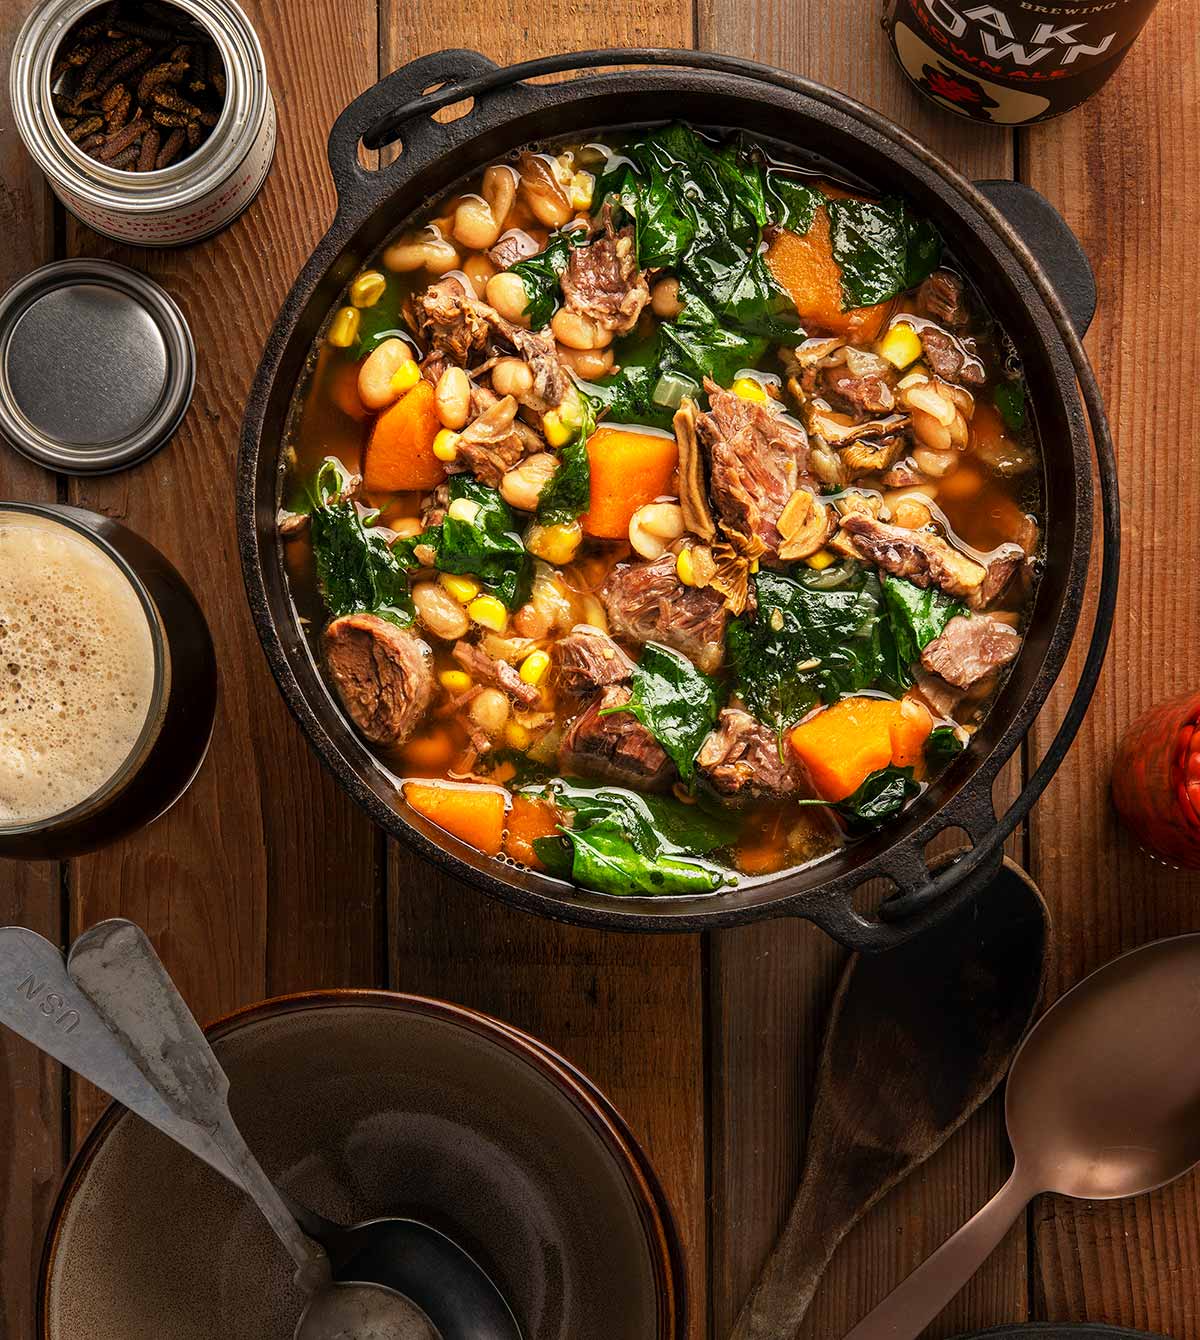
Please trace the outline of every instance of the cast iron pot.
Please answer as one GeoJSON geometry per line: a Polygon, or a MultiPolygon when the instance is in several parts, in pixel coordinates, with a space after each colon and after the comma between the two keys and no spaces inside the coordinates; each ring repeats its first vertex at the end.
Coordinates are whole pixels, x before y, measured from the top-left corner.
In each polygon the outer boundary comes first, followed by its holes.
{"type": "Polygon", "coordinates": [[[243,426],[237,496],[240,545],[252,612],[271,667],[289,705],[328,768],[379,825],[451,873],[514,905],[570,922],[629,930],[695,931],[785,914],[808,918],[849,947],[875,951],[900,943],[982,887],[1000,862],[1002,842],[1028,812],[1061,761],[1087,709],[1107,646],[1117,585],[1119,518],[1112,445],[1098,388],[1079,339],[1096,305],[1093,276],[1077,241],[1049,203],[1032,190],[1006,181],[973,186],[933,153],[876,113],[838,93],[769,67],[710,53],[663,50],[614,50],[541,60],[503,70],[473,51],[447,51],[411,62],[356,99],[335,122],[328,150],[339,199],[336,218],[285,301],[258,369],[243,426]],[[280,493],[279,451],[293,394],[318,331],[347,281],[392,232],[458,180],[530,141],[672,121],[745,130],[879,191],[901,193],[933,221],[1021,352],[1045,456],[1046,565],[1022,653],[970,748],[896,822],[809,869],[752,882],[720,895],[682,898],[620,898],[592,893],[487,858],[407,809],[388,773],[352,729],[323,681],[291,603],[275,522],[280,493]],[[995,777],[1028,731],[1064,664],[1084,600],[1094,517],[1089,418],[1102,490],[1104,558],[1091,643],[1072,702],[1046,755],[1014,805],[998,821],[991,800],[995,777]],[[974,847],[935,877],[925,865],[924,846],[948,826],[964,828],[974,847]],[[883,876],[896,888],[873,916],[856,911],[852,895],[867,879],[883,876]],[[522,82],[537,74],[614,65],[656,68],[602,73],[547,85],[522,82]],[[378,172],[360,166],[359,142],[370,148],[400,142],[400,157],[378,172]],[[433,110],[472,98],[470,111],[447,124],[431,119],[433,110]]]}

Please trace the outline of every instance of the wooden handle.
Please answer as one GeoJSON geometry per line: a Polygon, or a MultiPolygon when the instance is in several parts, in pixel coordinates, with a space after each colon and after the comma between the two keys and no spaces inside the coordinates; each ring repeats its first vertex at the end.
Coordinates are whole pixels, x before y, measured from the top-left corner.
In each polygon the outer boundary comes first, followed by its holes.
{"type": "Polygon", "coordinates": [[[830,1212],[827,1184],[822,1178],[804,1178],[787,1223],[733,1329],[729,1340],[793,1340],[809,1308],[821,1279],[838,1245],[862,1215],[862,1207],[850,1207],[848,1213],[830,1212]]]}

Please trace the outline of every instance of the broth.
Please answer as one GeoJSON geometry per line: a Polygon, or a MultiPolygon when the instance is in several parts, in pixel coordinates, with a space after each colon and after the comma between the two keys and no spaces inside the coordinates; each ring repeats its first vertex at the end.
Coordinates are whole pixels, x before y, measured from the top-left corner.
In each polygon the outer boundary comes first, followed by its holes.
{"type": "Polygon", "coordinates": [[[746,140],[720,142],[674,126],[641,138],[554,146],[498,162],[408,225],[353,282],[320,339],[290,419],[281,528],[294,599],[336,695],[417,811],[477,848],[608,893],[704,893],[808,863],[896,815],[970,742],[1015,654],[1037,575],[1042,467],[1018,362],[1003,333],[938,250],[936,235],[897,201],[876,201],[788,165],[746,140]]]}

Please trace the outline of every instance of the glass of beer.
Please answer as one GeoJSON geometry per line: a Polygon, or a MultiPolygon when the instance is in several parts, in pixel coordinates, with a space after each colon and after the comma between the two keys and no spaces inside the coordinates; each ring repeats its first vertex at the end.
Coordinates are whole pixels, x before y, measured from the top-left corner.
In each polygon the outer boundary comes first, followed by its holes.
{"type": "Polygon", "coordinates": [[[182,796],[201,765],[211,737],[216,697],[216,669],[211,636],[198,604],[175,568],[148,542],[109,518],[76,507],[0,502],[0,857],[61,860],[99,847],[150,823],[182,796]]]}

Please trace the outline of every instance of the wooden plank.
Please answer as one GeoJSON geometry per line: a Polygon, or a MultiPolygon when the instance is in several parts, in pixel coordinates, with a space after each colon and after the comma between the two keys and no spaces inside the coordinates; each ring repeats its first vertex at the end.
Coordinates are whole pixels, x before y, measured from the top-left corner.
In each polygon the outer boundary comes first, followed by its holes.
{"type": "MultiPolygon", "coordinates": [[[[1096,265],[1101,303],[1088,343],[1103,388],[1118,445],[1126,548],[1121,597],[1106,673],[1082,735],[1034,817],[1035,875],[1053,905],[1059,929],[1059,954],[1050,989],[1055,995],[1114,955],[1145,941],[1196,929],[1196,878],[1170,873],[1138,853],[1113,816],[1106,785],[1122,729],[1149,704],[1196,687],[1195,667],[1200,656],[1200,572],[1187,547],[1200,519],[1200,460],[1189,447],[1200,366],[1192,301],[1200,281],[1192,184],[1200,170],[1200,12],[1187,0],[1165,0],[1128,58],[1101,94],[1072,116],[1022,136],[1022,174],[1059,205],[1096,265]]],[[[1034,1207],[1035,1315],[1121,1323],[1187,1340],[1200,1336],[1200,1238],[1196,1207],[1200,1182],[1194,1176],[1161,1193],[1123,1205],[1084,1204],[1045,1198],[1034,1207]]],[[[1033,738],[1043,748],[1067,698],[1063,688],[1033,738]]],[[[1069,687],[1080,660],[1078,650],[1063,679],[1069,687]]]]}
{"type": "MultiPolygon", "coordinates": [[[[33,1333],[35,1287],[43,1236],[65,1156],[62,1070],[8,1030],[0,1030],[0,1337],[22,1340],[33,1333]]],[[[0,234],[5,240],[0,250],[0,292],[54,255],[54,203],[44,179],[12,130],[0,136],[0,234]]],[[[59,944],[62,936],[61,870],[58,864],[0,861],[0,925],[25,925],[59,944]]],[[[24,501],[55,501],[57,478],[0,443],[0,498],[24,501]]],[[[0,69],[6,70],[17,31],[25,17],[24,6],[0,9],[0,69]]]]}
{"type": "MultiPolygon", "coordinates": [[[[233,476],[240,422],[250,380],[279,303],[332,215],[334,198],[323,148],[328,128],[342,107],[377,76],[375,0],[339,6],[317,0],[283,10],[262,0],[247,7],[265,47],[280,123],[276,160],[263,194],[231,228],[198,246],[172,251],[131,250],[107,242],[72,222],[67,237],[71,253],[112,255],[156,277],[183,306],[198,347],[198,377],[193,407],[175,440],[152,460],[124,475],[72,483],[71,499],[122,519],[163,548],[197,593],[212,629],[223,679],[213,748],[191,791],[161,820],[124,843],[74,863],[73,924],[78,929],[106,916],[128,915],[146,927],[198,1016],[207,1019],[273,991],[323,984],[374,983],[379,975],[382,890],[373,828],[320,767],[289,716],[268,672],[248,615],[234,533],[233,476]],[[328,59],[331,30],[337,33],[337,59],[328,59]]],[[[95,1094],[81,1094],[74,1115],[78,1133],[98,1112],[95,1094]]]]}
{"type": "MultiPolygon", "coordinates": [[[[711,936],[711,956],[711,1335],[727,1335],[784,1222],[802,1171],[806,1124],[827,1011],[845,955],[810,927],[779,921],[711,936]]],[[[930,106],[909,88],[867,11],[851,5],[797,4],[763,0],[744,6],[701,0],[699,45],[762,60],[817,79],[878,108],[929,143],[974,179],[1012,174],[1011,136],[1001,130],[981,130],[930,106]]],[[[983,1202],[1004,1179],[1006,1158],[1001,1114],[994,1102],[967,1124],[928,1166],[889,1196],[849,1238],[836,1257],[799,1335],[816,1338],[842,1333],[983,1202]]],[[[931,1334],[948,1334],[1024,1315],[1023,1241],[1017,1232],[931,1334]]],[[[1005,783],[1021,774],[1017,762],[1005,783]]]]}
{"type": "MultiPolygon", "coordinates": [[[[665,1184],[677,1214],[688,1257],[693,1337],[705,1335],[705,1180],[701,945],[696,937],[640,938],[576,930],[510,911],[424,867],[415,872],[408,854],[393,846],[390,885],[391,964],[395,987],[443,996],[492,1012],[538,1035],[576,1063],[608,1093],[643,1142],[665,1184]]],[[[692,45],[692,6],[685,0],[619,0],[599,10],[556,0],[532,8],[506,4],[499,13],[479,0],[462,0],[450,10],[412,11],[394,6],[382,45],[385,70],[419,54],[447,47],[473,45],[500,62],[551,52],[612,45],[692,45]]]]}

